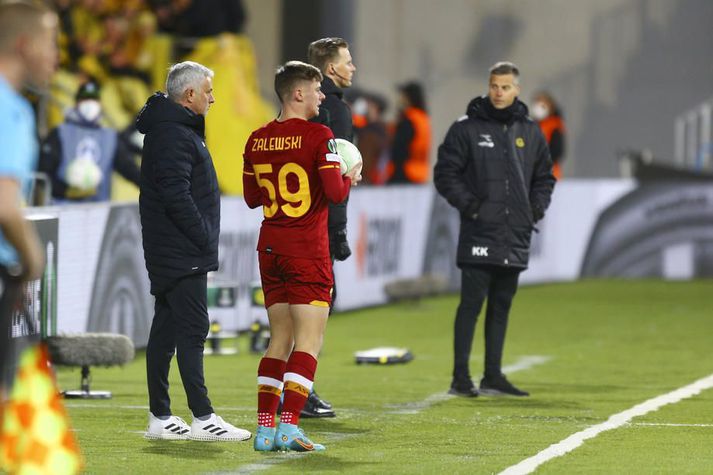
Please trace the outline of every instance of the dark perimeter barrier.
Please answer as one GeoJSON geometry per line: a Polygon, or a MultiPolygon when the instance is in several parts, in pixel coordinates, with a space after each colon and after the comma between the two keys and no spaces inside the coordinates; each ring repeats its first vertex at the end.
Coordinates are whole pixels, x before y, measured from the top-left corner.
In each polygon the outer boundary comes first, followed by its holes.
{"type": "Polygon", "coordinates": [[[439,274],[427,274],[415,278],[394,280],[384,286],[384,291],[390,302],[404,300],[416,302],[425,297],[440,295],[446,293],[449,289],[449,282],[447,277],[439,274]]]}

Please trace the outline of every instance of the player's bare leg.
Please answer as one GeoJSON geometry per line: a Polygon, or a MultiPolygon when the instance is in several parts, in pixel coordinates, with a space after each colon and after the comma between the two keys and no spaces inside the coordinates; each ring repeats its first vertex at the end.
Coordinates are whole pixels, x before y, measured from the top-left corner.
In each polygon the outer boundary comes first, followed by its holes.
{"type": "Polygon", "coordinates": [[[267,310],[270,329],[270,341],[264,356],[270,358],[280,359],[286,361],[293,350],[294,344],[294,330],[293,319],[290,310],[290,306],[286,303],[277,303],[270,306],[267,310]]]}
{"type": "Polygon", "coordinates": [[[288,361],[284,377],[284,396],[283,407],[275,439],[275,445],[278,449],[298,451],[317,451],[326,449],[323,445],[314,443],[299,429],[298,424],[300,415],[312,387],[317,365],[317,356],[321,349],[329,311],[328,307],[309,305],[290,305],[290,312],[292,316],[295,340],[295,348],[288,361]]]}
{"type": "Polygon", "coordinates": [[[294,331],[295,346],[294,351],[309,353],[312,357],[316,359],[322,347],[324,334],[328,318],[329,308],[304,304],[306,305],[290,305],[290,312],[292,316],[294,331]]]}

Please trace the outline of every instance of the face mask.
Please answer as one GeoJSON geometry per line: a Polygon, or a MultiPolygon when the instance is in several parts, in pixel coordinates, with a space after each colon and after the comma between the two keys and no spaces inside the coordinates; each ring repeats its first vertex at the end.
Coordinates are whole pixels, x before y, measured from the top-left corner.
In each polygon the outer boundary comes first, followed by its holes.
{"type": "Polygon", "coordinates": [[[536,120],[542,120],[547,117],[548,117],[549,113],[549,108],[545,104],[541,102],[536,102],[533,106],[531,110],[531,116],[536,120]]]}
{"type": "Polygon", "coordinates": [[[95,100],[83,100],[77,105],[77,109],[82,118],[89,122],[93,122],[97,121],[101,114],[102,110],[100,102],[95,100]]]}

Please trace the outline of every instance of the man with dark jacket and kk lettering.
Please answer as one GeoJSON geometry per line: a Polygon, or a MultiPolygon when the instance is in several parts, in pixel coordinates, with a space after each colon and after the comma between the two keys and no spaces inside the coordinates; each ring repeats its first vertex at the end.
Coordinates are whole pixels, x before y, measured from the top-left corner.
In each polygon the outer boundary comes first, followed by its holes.
{"type": "Polygon", "coordinates": [[[547,145],[537,123],[530,119],[527,106],[517,98],[519,91],[519,71],[513,63],[499,62],[490,69],[489,94],[472,100],[467,107],[467,114],[452,125],[439,149],[434,172],[434,182],[439,193],[460,212],[461,222],[456,264],[462,269],[461,300],[455,317],[454,366],[450,393],[461,396],[494,395],[529,396],[527,392],[512,385],[502,373],[501,366],[504,343],[511,303],[517,289],[520,272],[527,268],[531,235],[536,223],[543,218],[549,204],[555,181],[547,145]],[[485,327],[485,371],[478,391],[470,378],[469,361],[476,320],[486,298],[485,327]]]}

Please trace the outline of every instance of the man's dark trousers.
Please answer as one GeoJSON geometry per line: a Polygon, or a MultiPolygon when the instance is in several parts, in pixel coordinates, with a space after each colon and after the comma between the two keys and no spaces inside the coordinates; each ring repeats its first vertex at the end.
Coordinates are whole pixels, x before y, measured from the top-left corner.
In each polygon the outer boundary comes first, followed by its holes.
{"type": "Polygon", "coordinates": [[[18,302],[21,297],[22,287],[22,283],[18,278],[10,276],[5,267],[0,265],[0,387],[3,387],[9,394],[15,374],[17,359],[16,349],[13,344],[11,337],[12,316],[18,302]]]}
{"type": "Polygon", "coordinates": [[[171,359],[176,351],[178,365],[189,406],[194,416],[199,417],[208,415],[214,412],[208,397],[204,379],[203,362],[204,343],[209,329],[209,322],[207,310],[207,274],[198,274],[184,277],[177,281],[174,286],[162,293],[156,295],[155,311],[146,352],[150,410],[154,416],[171,415],[168,388],[168,377],[171,359]]]}
{"type": "Polygon", "coordinates": [[[501,373],[501,363],[510,307],[518,286],[520,270],[491,265],[462,266],[461,300],[456,314],[454,338],[454,364],[453,379],[458,380],[470,379],[469,362],[476,322],[484,302],[487,297],[487,304],[485,320],[485,377],[495,377],[501,373]]]}

